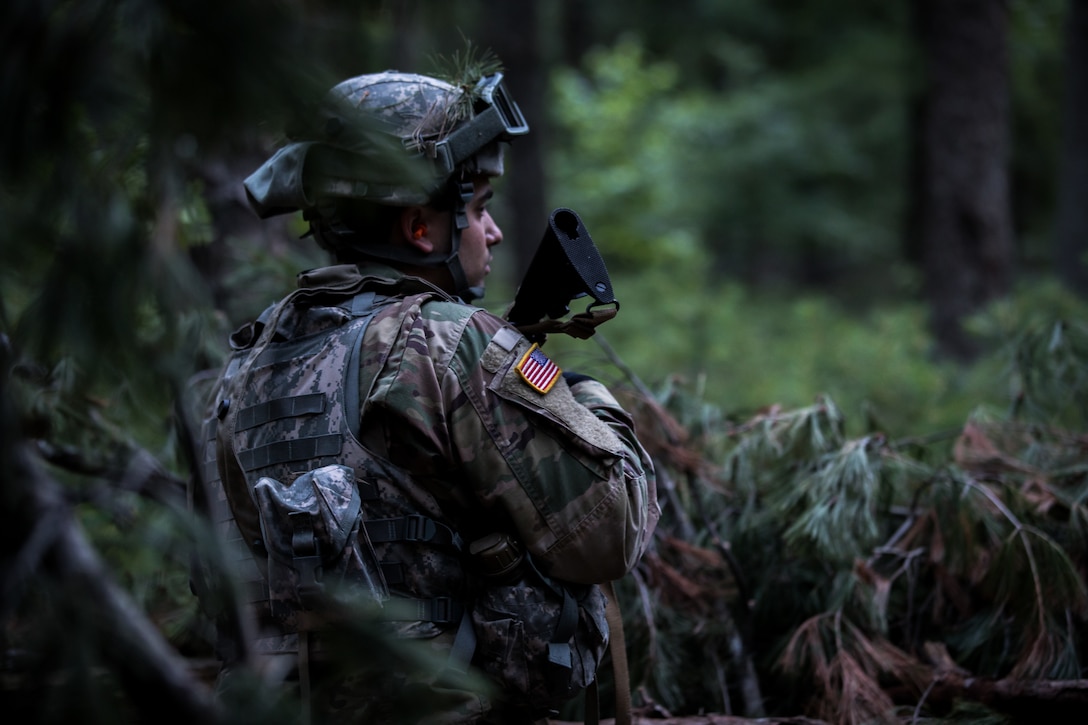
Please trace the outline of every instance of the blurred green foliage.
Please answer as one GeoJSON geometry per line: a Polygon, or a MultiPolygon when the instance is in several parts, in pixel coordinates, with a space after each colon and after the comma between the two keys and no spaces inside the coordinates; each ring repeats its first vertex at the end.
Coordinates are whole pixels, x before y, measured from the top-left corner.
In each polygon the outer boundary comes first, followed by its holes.
{"type": "MultiPolygon", "coordinates": [[[[553,76],[553,118],[563,140],[551,155],[552,204],[578,210],[610,266],[622,312],[600,333],[636,373],[653,383],[674,376],[730,413],[741,414],[769,405],[804,406],[823,392],[838,401],[852,427],[905,435],[956,427],[975,406],[1004,405],[1006,352],[1025,328],[1044,319],[1083,319],[1087,307],[1036,270],[1052,201],[1055,115],[1054,95],[1044,93],[1059,79],[1061,2],[1012,5],[1010,29],[1017,129],[1016,199],[1025,209],[1025,273],[1014,296],[977,315],[967,327],[984,342],[987,354],[970,367],[937,361],[926,325],[927,311],[915,295],[921,281],[902,256],[909,104],[918,82],[903,11],[851,16],[852,24],[834,30],[834,52],[818,55],[811,50],[833,42],[809,37],[788,63],[769,49],[797,30],[765,22],[701,30],[716,35],[721,62],[731,70],[725,92],[711,94],[685,75],[684,58],[652,56],[640,38],[630,34],[589,54],[583,68],[559,68],[553,76]]],[[[556,340],[560,360],[608,375],[604,359],[567,340],[556,340]]],[[[826,5],[812,15],[835,16],[826,5]]]]}
{"type": "MultiPolygon", "coordinates": [[[[969,323],[991,352],[968,367],[934,359],[923,306],[909,303],[885,304],[858,312],[817,294],[778,296],[754,292],[739,285],[714,286],[697,278],[673,279],[654,273],[642,275],[619,275],[612,281],[622,308],[616,318],[597,332],[627,366],[651,386],[679,385],[738,419],[775,405],[787,408],[804,407],[822,393],[836,400],[852,432],[879,431],[892,436],[924,436],[957,429],[975,408],[1007,410],[1016,367],[1026,367],[1012,355],[1028,331],[1048,330],[1055,320],[1088,320],[1088,305],[1053,283],[1024,284],[1015,295],[975,316],[969,323]]],[[[590,343],[553,336],[547,342],[551,354],[563,364],[617,383],[624,381],[607,352],[590,343]]]]}
{"type": "Polygon", "coordinates": [[[674,62],[649,60],[640,44],[629,38],[588,56],[585,69],[560,69],[555,76],[555,117],[565,143],[557,145],[552,166],[555,205],[577,206],[592,230],[601,230],[599,245],[618,270],[648,266],[685,275],[695,266],[713,272],[712,278],[764,284],[807,278],[826,269],[886,270],[896,259],[904,184],[881,183],[904,175],[906,105],[903,39],[861,36],[853,47],[824,64],[792,77],[762,72],[722,93],[712,94],[684,82],[682,71],[674,62]],[[854,64],[865,64],[866,74],[857,74],[854,64]]]}

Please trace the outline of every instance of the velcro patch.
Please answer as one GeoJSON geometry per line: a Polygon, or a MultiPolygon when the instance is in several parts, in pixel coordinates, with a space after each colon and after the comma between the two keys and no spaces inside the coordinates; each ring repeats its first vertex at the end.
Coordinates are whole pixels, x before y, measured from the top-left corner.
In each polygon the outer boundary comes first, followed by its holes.
{"type": "Polygon", "coordinates": [[[519,374],[528,385],[541,394],[547,393],[554,385],[561,375],[561,369],[552,361],[546,355],[540,348],[538,344],[534,343],[517,364],[516,369],[519,374]]]}

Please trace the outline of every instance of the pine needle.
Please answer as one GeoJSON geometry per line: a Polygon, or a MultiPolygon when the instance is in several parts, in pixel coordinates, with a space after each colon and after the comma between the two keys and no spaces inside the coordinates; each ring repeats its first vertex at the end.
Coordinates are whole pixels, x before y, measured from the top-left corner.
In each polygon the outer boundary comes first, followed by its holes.
{"type": "Polygon", "coordinates": [[[447,82],[463,91],[455,107],[451,109],[452,119],[455,123],[472,117],[475,103],[479,100],[476,89],[478,80],[503,70],[503,64],[491,49],[481,49],[468,38],[462,35],[465,49],[454,51],[452,55],[435,54],[428,57],[434,69],[432,75],[436,78],[447,82]]]}
{"type": "Polygon", "coordinates": [[[893,713],[894,705],[890,698],[880,686],[878,681],[848,652],[839,651],[832,660],[830,669],[832,682],[838,686],[827,689],[828,698],[822,703],[823,716],[830,721],[844,725],[859,725],[873,723],[889,723],[894,721],[893,713]]]}

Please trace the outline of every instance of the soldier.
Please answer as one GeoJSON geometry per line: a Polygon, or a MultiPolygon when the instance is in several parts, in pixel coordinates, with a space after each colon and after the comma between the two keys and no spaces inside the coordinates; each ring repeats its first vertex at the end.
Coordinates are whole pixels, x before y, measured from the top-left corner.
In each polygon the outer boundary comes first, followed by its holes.
{"type": "MultiPolygon", "coordinates": [[[[310,132],[284,146],[244,182],[251,204],[261,218],[302,210],[314,239],[333,255],[335,265],[299,274],[298,289],[232,336],[233,355],[221,378],[208,422],[209,489],[228,505],[219,517],[247,548],[263,582],[254,602],[270,650],[294,652],[301,664],[312,661],[321,636],[310,637],[307,613],[334,574],[380,603],[397,636],[427,641],[427,649],[443,651],[452,671],[471,667],[495,683],[494,690],[462,691],[437,678],[404,680],[434,704],[422,722],[532,722],[545,717],[593,681],[608,636],[599,584],[619,579],[640,560],[659,516],[652,465],[627,415],[603,384],[565,371],[506,321],[470,303],[482,295],[494,249],[504,237],[490,214],[491,179],[503,173],[503,144],[529,131],[499,72],[454,85],[428,76],[387,72],[350,78],[331,89],[310,132]]],[[[316,712],[365,722],[404,722],[412,719],[361,683],[342,682],[321,689],[316,671],[304,664],[297,675],[316,712]]]]}

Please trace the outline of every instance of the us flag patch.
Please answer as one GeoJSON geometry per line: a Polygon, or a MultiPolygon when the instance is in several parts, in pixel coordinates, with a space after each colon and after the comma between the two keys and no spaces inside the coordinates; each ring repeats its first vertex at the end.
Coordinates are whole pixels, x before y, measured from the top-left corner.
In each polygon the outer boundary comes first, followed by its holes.
{"type": "Polygon", "coordinates": [[[554,385],[561,375],[561,369],[552,361],[546,355],[539,347],[539,345],[534,343],[521,359],[516,368],[521,377],[534,389],[543,394],[548,392],[554,385]]]}

